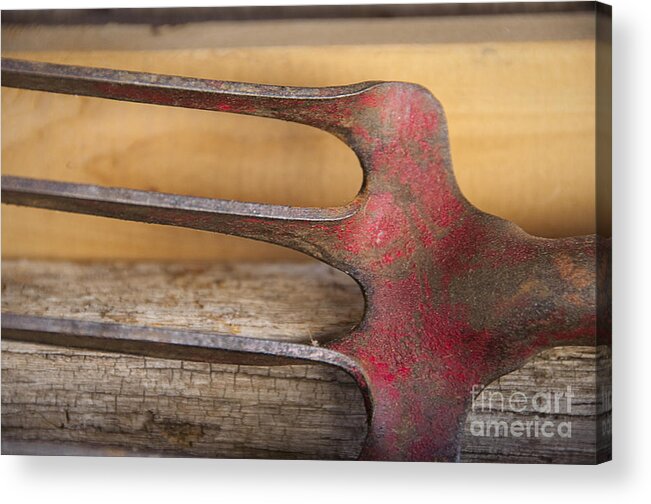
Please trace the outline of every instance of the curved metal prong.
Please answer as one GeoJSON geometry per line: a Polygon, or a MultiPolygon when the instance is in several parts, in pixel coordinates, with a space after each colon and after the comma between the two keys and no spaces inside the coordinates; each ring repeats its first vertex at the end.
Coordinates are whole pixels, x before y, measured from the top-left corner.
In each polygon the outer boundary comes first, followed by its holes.
{"type": "Polygon", "coordinates": [[[363,390],[367,389],[363,374],[354,360],[340,353],[322,347],[273,340],[189,330],[140,326],[46,317],[8,313],[2,313],[2,335],[5,339],[149,356],[199,361],[244,363],[263,365],[294,364],[298,361],[316,362],[338,367],[352,376],[363,390]]]}
{"type": "Polygon", "coordinates": [[[193,78],[90,67],[73,66],[2,58],[2,85],[10,87],[160,105],[234,113],[273,118],[302,123],[341,135],[344,130],[350,129],[350,99],[369,91],[380,82],[365,82],[346,86],[313,88],[264,85],[193,78]]]}
{"type": "Polygon", "coordinates": [[[449,155],[446,120],[442,107],[429,91],[418,85],[401,82],[370,81],[344,86],[315,88],[266,85],[212,80],[99,68],[55,64],[2,58],[2,85],[17,88],[152,104],[241,114],[279,119],[304,124],[329,132],[344,141],[358,156],[365,174],[364,188],[376,181],[365,179],[368,174],[390,170],[397,161],[429,171],[440,180],[445,178],[445,186],[456,194],[457,190],[449,155]]]}
{"type": "Polygon", "coordinates": [[[357,204],[336,208],[306,208],[259,204],[134,190],[9,176],[2,176],[2,199],[3,203],[94,215],[148,223],[170,225],[228,234],[275,243],[308,253],[318,257],[332,252],[325,234],[328,229],[344,221],[356,212],[357,204]]]}

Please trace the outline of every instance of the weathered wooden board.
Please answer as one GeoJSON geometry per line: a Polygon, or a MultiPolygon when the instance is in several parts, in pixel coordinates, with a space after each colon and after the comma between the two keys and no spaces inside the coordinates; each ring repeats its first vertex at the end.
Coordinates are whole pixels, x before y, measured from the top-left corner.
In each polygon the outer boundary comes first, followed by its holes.
{"type": "Polygon", "coordinates": [[[69,442],[109,448],[123,455],[133,451],[208,457],[267,458],[354,458],[359,451],[366,430],[366,415],[361,394],[352,380],[343,372],[324,366],[289,366],[269,367],[239,366],[156,359],[11,342],[3,342],[2,440],[69,442]]]}
{"type": "MultiPolygon", "coordinates": [[[[361,395],[346,373],[321,365],[263,367],[210,364],[112,354],[3,340],[2,353],[2,453],[148,454],[223,457],[355,458],[363,441],[367,423],[361,395]]],[[[359,321],[363,302],[354,281],[318,263],[274,265],[254,264],[225,265],[183,264],[86,264],[19,261],[3,262],[2,311],[139,324],[200,328],[260,337],[281,337],[300,342],[321,341],[359,321]]],[[[610,418],[605,384],[597,381],[610,367],[608,352],[585,346],[545,351],[519,370],[503,377],[484,389],[468,410],[461,461],[553,462],[594,463],[598,431],[610,418]],[[549,396],[551,412],[545,408],[549,396]]]]}
{"type": "Polygon", "coordinates": [[[462,460],[478,462],[541,463],[573,463],[590,464],[602,459],[611,451],[610,439],[606,434],[611,424],[611,402],[610,395],[611,357],[608,347],[564,347],[542,352],[520,369],[502,377],[490,384],[473,400],[466,422],[462,450],[462,460]]]}
{"type": "Polygon", "coordinates": [[[191,329],[311,344],[309,339],[320,340],[348,331],[361,319],[364,307],[363,297],[357,284],[347,275],[324,264],[315,262],[290,264],[225,263],[217,264],[195,263],[77,263],[21,260],[10,260],[2,263],[2,310],[7,312],[160,327],[191,329]]]}
{"type": "MultiPolygon", "coordinates": [[[[362,25],[340,22],[198,24],[188,27],[23,27],[3,31],[3,56],[230,80],[303,86],[341,85],[368,79],[414,81],[429,88],[441,101],[447,113],[454,166],[463,193],[481,209],[508,218],[534,234],[556,236],[592,233],[595,226],[595,64],[594,17],[587,13],[559,16],[513,16],[411,20],[376,20],[362,25]]],[[[353,154],[335,138],[308,127],[264,119],[8,89],[2,89],[2,155],[3,173],[241,200],[309,206],[339,205],[352,199],[361,184],[361,171],[353,154]]],[[[268,260],[298,258],[298,254],[269,245],[192,231],[7,206],[3,211],[3,254],[8,257],[100,259],[104,258],[153,259],[268,260]]]]}

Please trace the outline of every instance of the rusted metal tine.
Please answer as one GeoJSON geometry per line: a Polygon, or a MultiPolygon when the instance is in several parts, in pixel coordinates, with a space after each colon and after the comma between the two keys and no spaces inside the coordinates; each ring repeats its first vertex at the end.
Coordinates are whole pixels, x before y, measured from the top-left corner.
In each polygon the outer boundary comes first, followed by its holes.
{"type": "Polygon", "coordinates": [[[330,121],[314,116],[316,104],[332,104],[344,98],[361,94],[379,84],[378,80],[345,86],[316,88],[280,86],[213,80],[90,67],[66,65],[2,58],[2,86],[66,94],[87,96],[151,104],[253,115],[297,122],[328,130],[346,127],[333,116],[330,121]]]}
{"type": "Polygon", "coordinates": [[[341,368],[358,380],[363,380],[359,367],[355,361],[340,353],[319,347],[272,340],[205,332],[155,327],[144,327],[114,323],[101,323],[88,321],[24,315],[8,313],[2,316],[3,337],[25,341],[156,357],[210,362],[266,365],[295,364],[299,361],[318,362],[341,368]]]}
{"type": "Polygon", "coordinates": [[[2,198],[5,203],[158,224],[164,224],[229,234],[276,243],[300,250],[312,250],[310,238],[317,238],[317,233],[304,233],[315,225],[325,226],[345,218],[353,213],[353,207],[327,210],[275,206],[134,190],[7,176],[2,176],[2,198]]]}

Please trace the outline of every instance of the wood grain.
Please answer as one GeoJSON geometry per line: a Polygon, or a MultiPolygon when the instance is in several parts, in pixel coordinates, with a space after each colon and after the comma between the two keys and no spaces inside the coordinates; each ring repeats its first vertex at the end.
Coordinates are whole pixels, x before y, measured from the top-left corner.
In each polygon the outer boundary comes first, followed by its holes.
{"type": "MultiPolygon", "coordinates": [[[[271,367],[213,364],[140,357],[10,341],[2,341],[2,453],[24,453],[286,458],[356,458],[366,431],[366,417],[360,391],[345,373],[319,364],[271,367]]],[[[356,322],[361,314],[361,295],[351,280],[318,264],[267,265],[127,264],[118,265],[4,261],[2,311],[178,327],[187,319],[188,327],[222,331],[237,327],[241,335],[285,337],[293,341],[314,342],[356,322]],[[196,308],[197,292],[205,310],[196,308]],[[215,309],[220,315],[217,322],[210,315],[215,309]]],[[[598,378],[609,375],[610,357],[606,348],[570,347],[543,352],[520,369],[497,380],[480,393],[485,397],[483,412],[479,396],[469,410],[460,460],[467,461],[594,463],[598,452],[607,452],[609,446],[597,446],[598,431],[610,421],[608,386],[598,378]],[[571,423],[571,437],[535,435],[512,436],[514,423],[551,422],[554,429],[563,423],[571,423]],[[532,400],[536,394],[559,396],[559,411],[546,411],[532,400]],[[485,435],[477,435],[476,422],[486,425],[485,435]],[[572,394],[572,408],[563,397],[570,389],[572,394]],[[527,397],[526,405],[509,399],[527,397]],[[498,428],[505,421],[508,431],[498,428]]]]}
{"type": "Polygon", "coordinates": [[[190,329],[301,343],[322,342],[338,334],[347,332],[361,320],[364,304],[360,289],[349,276],[322,263],[274,264],[235,263],[231,264],[125,263],[78,263],[18,260],[2,262],[2,311],[20,314],[40,314],[50,317],[172,328],[190,329]]]}
{"type": "Polygon", "coordinates": [[[125,355],[83,351],[13,342],[3,342],[2,441],[40,441],[79,444],[109,448],[109,455],[149,452],[171,455],[241,458],[354,458],[359,451],[366,431],[366,416],[361,393],[346,373],[323,366],[286,366],[266,368],[144,358],[125,355]]]}
{"type": "MultiPolygon", "coordinates": [[[[338,85],[371,79],[413,81],[428,87],[444,104],[448,117],[453,160],[461,189],[480,209],[511,219],[528,231],[545,237],[593,233],[595,225],[595,48],[594,39],[363,45],[205,48],[118,51],[114,50],[4,51],[2,55],[63,63],[99,66],[230,80],[304,86],[338,85]]],[[[2,89],[2,155],[3,173],[277,204],[324,206],[341,204],[351,200],[361,184],[361,171],[353,153],[331,136],[307,127],[261,119],[8,89],[2,89]]],[[[273,246],[199,232],[13,207],[3,208],[4,257],[77,258],[256,260],[298,259],[300,255],[273,246]]]]}
{"type": "Polygon", "coordinates": [[[172,24],[156,21],[153,16],[142,16],[142,22],[94,24],[76,23],[55,24],[50,16],[46,25],[34,22],[11,25],[11,20],[2,27],[2,45],[5,50],[18,51],[77,51],[81,50],[126,51],[155,51],[175,49],[234,48],[345,45],[428,44],[564,40],[578,40],[595,38],[595,12],[584,12],[545,13],[535,12],[515,14],[420,16],[416,17],[391,17],[295,19],[208,21],[179,23],[177,16],[172,24]]]}

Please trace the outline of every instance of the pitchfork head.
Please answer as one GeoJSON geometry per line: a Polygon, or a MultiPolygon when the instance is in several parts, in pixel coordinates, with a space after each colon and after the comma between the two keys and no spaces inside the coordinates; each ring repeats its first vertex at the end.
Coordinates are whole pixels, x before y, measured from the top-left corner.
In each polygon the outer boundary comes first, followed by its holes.
{"type": "MultiPolygon", "coordinates": [[[[245,203],[3,176],[2,202],[200,229],[267,241],[302,251],[351,275],[360,284],[367,303],[363,320],[351,333],[331,340],[323,348],[268,342],[258,345],[235,337],[207,335],[193,339],[193,346],[321,361],[342,367],[355,378],[364,393],[369,411],[369,433],[361,458],[387,460],[457,460],[465,412],[473,389],[517,368],[540,350],[558,345],[595,344],[597,320],[597,258],[607,278],[609,243],[598,243],[595,236],[549,240],[530,236],[512,223],[477,210],[463,197],[456,183],[451,164],[446,119],[440,103],[425,88],[411,83],[370,82],[335,88],[295,88],[224,82],[18,61],[2,61],[3,85],[30,89],[268,117],[301,123],[324,130],[343,140],[358,155],[365,177],[360,193],[350,205],[334,208],[297,208],[245,203]]],[[[70,344],[104,346],[130,352],[125,340],[183,346],[183,338],[160,330],[136,332],[133,328],[108,329],[96,325],[20,320],[13,317],[8,328],[17,338],[37,334],[67,333],[75,335],[70,344]]]]}

